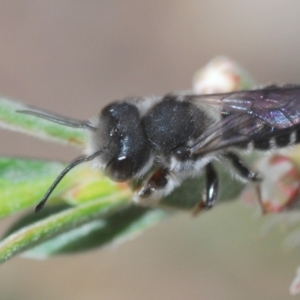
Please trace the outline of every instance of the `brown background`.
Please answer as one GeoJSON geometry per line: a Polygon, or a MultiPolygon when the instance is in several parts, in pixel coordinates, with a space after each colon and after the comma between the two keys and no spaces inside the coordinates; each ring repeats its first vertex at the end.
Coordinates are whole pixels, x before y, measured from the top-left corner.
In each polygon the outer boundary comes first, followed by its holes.
{"type": "MultiPolygon", "coordinates": [[[[113,1],[109,0],[89,1],[62,0],[42,1],[0,1],[0,94],[71,117],[86,119],[96,114],[105,103],[127,96],[157,94],[189,88],[195,71],[216,55],[225,54],[235,59],[244,65],[259,83],[290,82],[300,83],[300,2],[288,0],[242,1],[219,0],[201,1],[153,0],[113,1]]],[[[108,248],[71,257],[61,257],[41,262],[17,258],[0,267],[0,299],[179,299],[287,299],[289,286],[299,261],[296,251],[285,253],[282,249],[282,238],[277,231],[260,240],[261,225],[251,212],[236,204],[219,205],[210,213],[195,219],[183,214],[168,220],[136,239],[115,249],[108,248]]],[[[79,154],[75,149],[54,145],[17,134],[1,131],[1,155],[11,155],[68,160],[79,154]]],[[[3,231],[6,225],[2,222],[1,226],[3,231]]]]}

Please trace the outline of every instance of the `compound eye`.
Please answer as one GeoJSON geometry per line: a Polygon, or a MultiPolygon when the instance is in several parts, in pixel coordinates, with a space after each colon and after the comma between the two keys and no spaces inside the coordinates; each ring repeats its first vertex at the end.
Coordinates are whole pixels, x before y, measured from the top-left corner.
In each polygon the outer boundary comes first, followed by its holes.
{"type": "Polygon", "coordinates": [[[127,158],[129,157],[123,156],[121,156],[116,159],[112,160],[107,166],[105,170],[106,175],[110,177],[113,181],[121,182],[129,180],[133,176],[134,172],[133,170],[134,166],[132,159],[127,158]]]}

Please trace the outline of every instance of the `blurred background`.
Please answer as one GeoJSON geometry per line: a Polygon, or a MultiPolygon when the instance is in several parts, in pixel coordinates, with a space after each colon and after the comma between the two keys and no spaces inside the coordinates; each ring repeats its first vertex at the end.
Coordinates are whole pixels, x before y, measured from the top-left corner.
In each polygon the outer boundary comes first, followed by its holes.
{"type": "MultiPolygon", "coordinates": [[[[114,100],[134,95],[164,94],[168,92],[190,88],[193,74],[213,57],[222,54],[227,55],[242,64],[255,78],[258,83],[300,83],[300,2],[296,0],[282,1],[278,0],[252,1],[216,0],[205,1],[195,0],[151,0],[113,1],[109,0],[87,1],[64,0],[40,1],[16,1],[0,1],[0,94],[16,100],[74,118],[87,119],[97,114],[104,105],[114,100]]],[[[289,299],[288,289],[300,260],[296,251],[284,251],[282,244],[285,234],[284,224],[266,236],[261,236],[262,226],[269,217],[263,217],[237,203],[218,206],[208,213],[195,218],[183,213],[169,219],[148,231],[138,238],[116,248],[107,248],[74,256],[58,257],[45,261],[36,261],[16,258],[0,267],[0,299],[133,299],[278,299],[289,299]]],[[[75,149],[48,143],[15,133],[1,131],[0,155],[44,158],[69,161],[80,153],[75,149]]],[[[1,232],[8,225],[2,221],[1,232]]]]}

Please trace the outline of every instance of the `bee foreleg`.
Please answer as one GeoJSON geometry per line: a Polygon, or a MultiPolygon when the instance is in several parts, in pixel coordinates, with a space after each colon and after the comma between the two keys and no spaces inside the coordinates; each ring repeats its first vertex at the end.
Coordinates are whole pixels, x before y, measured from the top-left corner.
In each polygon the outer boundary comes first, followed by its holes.
{"type": "Polygon", "coordinates": [[[168,171],[162,168],[160,168],[151,174],[151,175],[136,192],[134,195],[133,200],[136,203],[141,205],[150,206],[157,203],[164,195],[166,187],[170,182],[169,178],[169,174],[168,171]]]}

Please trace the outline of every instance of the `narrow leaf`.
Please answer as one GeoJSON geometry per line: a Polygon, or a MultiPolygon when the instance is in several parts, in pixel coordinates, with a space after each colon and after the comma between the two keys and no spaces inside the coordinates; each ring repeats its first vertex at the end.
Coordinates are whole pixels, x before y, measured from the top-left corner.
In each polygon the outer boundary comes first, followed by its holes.
{"type": "Polygon", "coordinates": [[[152,226],[168,215],[165,211],[158,209],[149,209],[131,205],[118,210],[110,215],[106,215],[84,224],[62,234],[23,253],[22,256],[33,258],[45,258],[53,255],[73,253],[89,250],[103,246],[119,244],[135,237],[143,231],[152,226]]]}
{"type": "Polygon", "coordinates": [[[0,243],[0,263],[36,245],[46,241],[72,229],[77,228],[82,225],[89,223],[102,217],[107,216],[127,205],[128,205],[130,195],[126,192],[121,192],[112,196],[93,201],[74,207],[53,215],[26,227],[24,227],[10,235],[0,243]]]}

